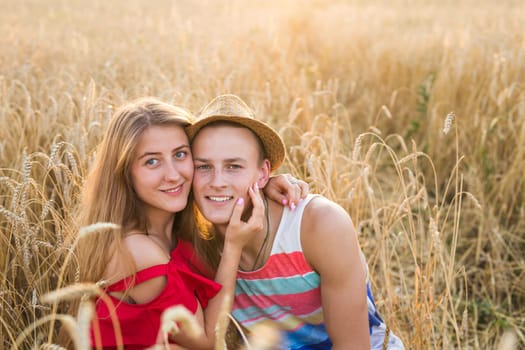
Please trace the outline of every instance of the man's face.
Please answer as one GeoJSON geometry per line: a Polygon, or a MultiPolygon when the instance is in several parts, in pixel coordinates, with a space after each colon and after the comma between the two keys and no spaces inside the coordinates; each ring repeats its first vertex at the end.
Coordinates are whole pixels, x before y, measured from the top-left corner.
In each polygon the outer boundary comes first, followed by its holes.
{"type": "Polygon", "coordinates": [[[203,128],[193,141],[192,148],[195,168],[193,182],[193,191],[196,203],[204,216],[221,230],[227,226],[234,206],[238,198],[242,197],[246,203],[243,217],[248,216],[252,208],[248,193],[248,188],[257,182],[260,188],[264,187],[268,179],[270,164],[266,159],[261,163],[259,156],[259,145],[255,135],[247,128],[219,125],[215,126],[211,125],[203,128]]]}

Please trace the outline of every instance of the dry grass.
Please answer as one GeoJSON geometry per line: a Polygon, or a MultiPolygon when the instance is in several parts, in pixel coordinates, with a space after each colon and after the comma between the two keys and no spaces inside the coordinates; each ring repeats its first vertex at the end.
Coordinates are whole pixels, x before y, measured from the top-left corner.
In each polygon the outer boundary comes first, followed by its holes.
{"type": "Polygon", "coordinates": [[[237,92],[281,132],[288,146],[288,160],[284,169],[310,182],[312,188],[347,207],[360,231],[360,241],[369,261],[374,289],[380,309],[393,330],[402,337],[410,349],[508,349],[525,347],[525,179],[522,172],[525,167],[525,6],[522,1],[503,0],[471,1],[360,0],[272,1],[101,1],[72,1],[3,0],[0,13],[0,285],[0,348],[9,348],[18,342],[20,348],[54,348],[50,321],[64,310],[40,303],[40,296],[74,282],[77,266],[64,239],[81,184],[103,130],[114,107],[131,98],[152,94],[195,111],[217,93],[237,92]]]}

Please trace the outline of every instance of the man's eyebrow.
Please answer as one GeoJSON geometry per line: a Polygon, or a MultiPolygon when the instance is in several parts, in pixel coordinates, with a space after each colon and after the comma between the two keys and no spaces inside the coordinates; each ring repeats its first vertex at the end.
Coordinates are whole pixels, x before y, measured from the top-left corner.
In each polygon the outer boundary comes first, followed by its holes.
{"type": "Polygon", "coordinates": [[[223,161],[227,163],[238,162],[247,162],[247,160],[243,158],[239,157],[235,157],[237,158],[228,158],[223,161]]]}
{"type": "MultiPolygon", "coordinates": [[[[227,158],[222,160],[222,162],[226,163],[243,162],[247,162],[247,160],[243,158],[239,157],[236,157],[232,158],[227,158]]],[[[209,158],[199,157],[194,157],[194,161],[206,162],[209,161],[209,158]]]]}

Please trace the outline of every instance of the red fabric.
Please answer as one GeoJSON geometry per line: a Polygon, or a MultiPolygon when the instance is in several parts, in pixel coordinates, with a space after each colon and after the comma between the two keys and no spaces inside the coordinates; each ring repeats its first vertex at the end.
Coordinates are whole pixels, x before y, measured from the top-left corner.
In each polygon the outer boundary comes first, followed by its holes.
{"type": "Polygon", "coordinates": [[[191,271],[208,278],[209,279],[214,279],[215,273],[212,268],[209,267],[198,257],[196,252],[190,242],[184,241],[184,244],[189,245],[189,249],[185,249],[181,250],[178,256],[179,259],[185,260],[185,262],[191,271]]]}
{"type": "MultiPolygon", "coordinates": [[[[204,309],[208,305],[208,300],[214,297],[220,289],[220,285],[192,271],[192,265],[187,258],[195,256],[192,245],[185,241],[179,241],[176,247],[171,253],[171,260],[166,264],[158,265],[139,271],[133,276],[128,277],[106,288],[106,292],[123,290],[127,287],[139,284],[149,279],[162,275],[167,275],[167,283],[162,292],[153,300],[144,304],[130,304],[109,296],[112,305],[107,305],[100,298],[96,304],[96,314],[99,325],[102,341],[102,346],[107,350],[117,346],[114,328],[109,313],[114,310],[119,321],[123,342],[126,349],[141,349],[151,346],[155,343],[160,325],[160,318],[163,311],[172,306],[179,305],[185,306],[190,312],[195,313],[199,302],[204,309]]],[[[92,328],[91,337],[92,346],[96,345],[92,328]]]]}
{"type": "Polygon", "coordinates": [[[163,275],[168,275],[168,264],[160,264],[162,265],[157,265],[138,271],[134,276],[130,276],[114,283],[106,288],[106,292],[120,292],[139,284],[150,279],[163,275]]]}

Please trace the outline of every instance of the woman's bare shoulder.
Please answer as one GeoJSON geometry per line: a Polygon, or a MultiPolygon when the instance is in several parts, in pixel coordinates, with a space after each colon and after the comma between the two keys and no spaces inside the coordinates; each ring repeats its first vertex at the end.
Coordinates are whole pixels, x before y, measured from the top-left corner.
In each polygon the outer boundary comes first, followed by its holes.
{"type": "Polygon", "coordinates": [[[119,253],[115,249],[115,254],[111,255],[106,271],[108,276],[113,280],[117,280],[128,276],[138,271],[157,265],[166,263],[170,260],[169,252],[164,251],[151,237],[143,233],[134,232],[127,235],[123,240],[122,244],[124,251],[119,253]]]}

